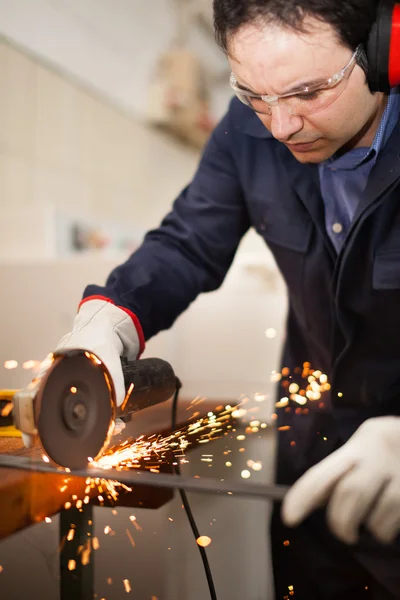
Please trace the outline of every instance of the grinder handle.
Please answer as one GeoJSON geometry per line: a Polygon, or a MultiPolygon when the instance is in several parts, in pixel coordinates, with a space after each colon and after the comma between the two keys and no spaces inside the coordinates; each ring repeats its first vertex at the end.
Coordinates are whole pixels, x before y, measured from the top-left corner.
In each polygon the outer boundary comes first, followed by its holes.
{"type": "Polygon", "coordinates": [[[127,395],[123,403],[117,410],[116,417],[126,417],[133,413],[165,401],[172,397],[180,383],[175,374],[170,364],[162,359],[154,358],[149,358],[132,361],[128,361],[122,357],[121,361],[127,395]]]}

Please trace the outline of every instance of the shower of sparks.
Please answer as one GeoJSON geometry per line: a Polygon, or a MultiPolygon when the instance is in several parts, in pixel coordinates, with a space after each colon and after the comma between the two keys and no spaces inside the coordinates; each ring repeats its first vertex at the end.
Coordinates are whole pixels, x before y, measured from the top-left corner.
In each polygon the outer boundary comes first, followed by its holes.
{"type": "Polygon", "coordinates": [[[202,547],[206,547],[210,545],[212,540],[211,539],[210,537],[206,536],[200,536],[196,541],[198,545],[202,547]]]}
{"type": "MultiPolygon", "coordinates": [[[[199,417],[199,413],[194,413],[182,427],[166,435],[156,434],[127,439],[123,443],[109,448],[104,455],[95,461],[91,458],[90,465],[107,470],[113,468],[121,470],[138,469],[159,473],[161,465],[174,465],[187,463],[186,452],[193,446],[220,439],[227,435],[231,443],[237,446],[233,449],[226,445],[223,451],[224,456],[231,459],[225,461],[225,467],[232,467],[232,452],[244,453],[248,447],[240,447],[240,442],[247,441],[271,423],[270,427],[274,428],[274,423],[278,418],[278,410],[267,419],[268,423],[261,421],[258,417],[259,405],[251,406],[251,402],[260,403],[268,399],[269,395],[258,392],[251,397],[241,396],[235,405],[220,406],[213,412],[208,412],[206,417],[199,417]]],[[[280,401],[276,403],[276,408],[286,412],[293,410],[297,414],[308,414],[308,409],[303,406],[309,402],[317,401],[318,407],[323,408],[324,404],[320,401],[322,394],[330,389],[327,375],[320,371],[311,369],[309,363],[304,363],[302,367],[291,372],[288,368],[272,373],[272,380],[277,381],[284,392],[280,401]],[[292,380],[293,375],[297,375],[297,382],[292,380]]],[[[79,497],[75,494],[64,505],[65,510],[76,506],[81,512],[84,504],[88,504],[91,498],[96,498],[101,505],[107,503],[113,505],[118,499],[122,491],[133,491],[128,486],[115,480],[110,481],[100,478],[87,477],[83,494],[79,497]]],[[[91,538],[88,534],[89,540],[77,550],[82,564],[89,564],[91,550],[97,550],[100,546],[98,538],[91,538]]],[[[240,471],[242,479],[249,479],[253,472],[262,471],[263,463],[259,460],[250,459],[245,461],[247,467],[240,471]]],[[[209,467],[213,467],[214,455],[210,453],[203,453],[200,460],[209,467]]],[[[207,547],[211,542],[211,538],[201,535],[196,541],[200,546],[207,547]]],[[[130,514],[129,519],[137,532],[143,531],[135,516],[130,514]]],[[[113,536],[117,533],[108,524],[104,529],[104,535],[113,536]]],[[[76,532],[72,524],[65,540],[72,541],[76,532]]],[[[69,480],[68,475],[59,491],[63,493],[68,492],[69,480]]],[[[205,399],[197,397],[190,403],[191,408],[196,407],[205,399]]],[[[132,547],[136,545],[131,532],[126,528],[126,534],[132,547]]],[[[290,425],[276,427],[278,432],[290,432],[290,425]]],[[[67,567],[73,571],[76,567],[76,561],[70,560],[67,567]]],[[[126,591],[131,591],[129,581],[124,579],[126,591]]],[[[49,458],[43,453],[42,458],[46,463],[50,462],[49,458]]],[[[294,592],[289,586],[289,594],[293,596],[294,592]]],[[[288,541],[283,541],[284,546],[290,545],[288,541]]],[[[111,586],[112,581],[109,577],[107,581],[111,586]]],[[[45,521],[52,522],[48,516],[45,521]]],[[[293,447],[296,442],[289,442],[293,447]]],[[[111,514],[118,514],[115,509],[111,514]]]]}
{"type": "MultiPolygon", "coordinates": [[[[224,433],[227,423],[231,421],[233,408],[228,405],[216,414],[210,411],[206,416],[184,426],[168,435],[164,436],[155,434],[148,436],[143,435],[136,439],[125,440],[121,445],[110,447],[104,455],[92,464],[97,467],[108,469],[115,467],[122,469],[137,469],[144,468],[152,472],[159,472],[160,465],[170,464],[178,460],[182,464],[187,463],[186,456],[186,450],[196,441],[203,444],[220,438],[224,433]]],[[[202,461],[208,463],[213,463],[213,454],[203,454],[202,461]]]]}

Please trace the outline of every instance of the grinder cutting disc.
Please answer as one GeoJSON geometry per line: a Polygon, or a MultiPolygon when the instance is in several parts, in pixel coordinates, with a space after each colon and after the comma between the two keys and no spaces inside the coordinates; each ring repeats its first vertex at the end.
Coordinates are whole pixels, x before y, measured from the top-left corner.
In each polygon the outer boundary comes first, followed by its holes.
{"type": "Polygon", "coordinates": [[[95,356],[81,351],[74,351],[56,357],[41,386],[35,401],[35,417],[40,441],[49,458],[60,466],[76,469],[86,467],[89,457],[95,459],[107,443],[115,417],[114,392],[105,368],[95,356]]]}

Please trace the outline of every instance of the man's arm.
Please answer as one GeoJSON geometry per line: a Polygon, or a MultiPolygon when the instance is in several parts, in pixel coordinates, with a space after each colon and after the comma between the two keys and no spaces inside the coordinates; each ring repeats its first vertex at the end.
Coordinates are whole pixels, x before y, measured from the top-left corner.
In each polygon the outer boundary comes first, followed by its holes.
{"type": "Polygon", "coordinates": [[[94,297],[112,300],[115,305],[129,310],[137,319],[143,330],[145,339],[149,339],[159,331],[170,327],[174,321],[200,293],[218,288],[231,264],[241,238],[249,227],[249,220],[235,166],[231,154],[230,148],[233,142],[228,115],[217,127],[207,145],[194,179],[175,201],[173,209],[164,219],[158,229],[149,232],[140,248],[123,264],[115,269],[110,275],[105,286],[89,285],[84,292],[84,302],[94,297]]]}

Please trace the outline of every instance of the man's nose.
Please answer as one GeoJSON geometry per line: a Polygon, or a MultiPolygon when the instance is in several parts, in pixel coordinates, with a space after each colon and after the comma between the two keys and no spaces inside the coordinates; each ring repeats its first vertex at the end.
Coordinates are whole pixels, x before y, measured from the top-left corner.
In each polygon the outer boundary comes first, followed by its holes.
{"type": "Polygon", "coordinates": [[[300,131],[303,127],[303,117],[291,115],[286,107],[279,104],[276,106],[271,107],[272,113],[269,117],[269,128],[273,136],[278,140],[284,142],[289,140],[292,136],[300,131]]]}

